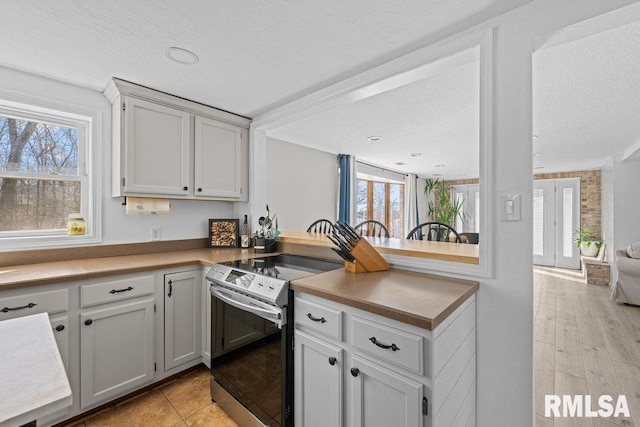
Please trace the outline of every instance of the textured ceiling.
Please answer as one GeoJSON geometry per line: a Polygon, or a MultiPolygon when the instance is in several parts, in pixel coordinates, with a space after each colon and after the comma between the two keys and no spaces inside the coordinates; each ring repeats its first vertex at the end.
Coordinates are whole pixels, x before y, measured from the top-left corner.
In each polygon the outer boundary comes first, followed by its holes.
{"type": "Polygon", "coordinates": [[[549,172],[601,168],[609,157],[622,154],[640,141],[640,22],[636,22],[560,45],[540,50],[533,56],[533,92],[534,96],[533,109],[534,151],[543,154],[534,158],[534,167],[544,167],[534,172],[549,172]]]}
{"type": "MultiPolygon", "coordinates": [[[[537,51],[533,57],[533,105],[534,153],[542,153],[532,158],[536,173],[597,169],[603,166],[611,156],[631,154],[633,147],[640,148],[640,23],[636,22],[575,39],[547,41],[548,46],[537,51]]],[[[426,177],[442,174],[447,180],[478,176],[478,85],[477,64],[465,66],[395,90],[293,123],[268,133],[274,137],[331,152],[353,154],[366,161],[406,172],[413,172],[426,177]],[[374,144],[365,139],[371,135],[384,136],[383,140],[374,144]],[[412,152],[423,152],[423,157],[410,158],[412,152]],[[397,166],[394,162],[405,162],[406,166],[397,166]],[[445,167],[435,168],[435,164],[445,164],[445,167]]],[[[631,158],[640,157],[637,151],[631,158]]]]}
{"type": "Polygon", "coordinates": [[[478,23],[528,2],[530,0],[325,0],[233,0],[207,1],[185,0],[112,0],[108,1],[66,0],[21,0],[3,2],[0,30],[0,65],[6,66],[101,90],[105,87],[108,79],[114,76],[250,117],[416,49],[432,39],[478,23]],[[192,67],[170,62],[163,53],[170,45],[186,48],[200,56],[200,62],[192,67]]]}
{"type": "Polygon", "coordinates": [[[374,164],[400,171],[417,173],[421,177],[430,177],[439,174],[448,179],[460,179],[477,177],[479,168],[479,109],[479,62],[472,62],[456,68],[375,96],[331,110],[271,131],[267,135],[283,140],[320,149],[328,152],[350,154],[374,164]],[[380,141],[370,142],[367,138],[374,135],[383,137],[380,141]],[[420,157],[412,157],[411,153],[422,153],[420,157]],[[401,161],[406,165],[396,165],[401,161]]]}

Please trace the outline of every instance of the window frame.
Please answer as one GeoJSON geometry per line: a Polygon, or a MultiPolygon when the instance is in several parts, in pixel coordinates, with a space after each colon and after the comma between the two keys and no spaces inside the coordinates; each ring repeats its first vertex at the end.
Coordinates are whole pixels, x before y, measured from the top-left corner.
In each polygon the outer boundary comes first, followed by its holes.
{"type": "MultiPolygon", "coordinates": [[[[397,185],[402,187],[402,194],[400,198],[402,202],[400,213],[403,219],[403,230],[401,230],[401,238],[405,237],[407,230],[405,228],[406,221],[404,209],[404,198],[406,193],[405,184],[404,182],[389,180],[385,180],[383,177],[376,181],[375,176],[369,176],[368,178],[360,177],[356,177],[356,189],[359,181],[365,182],[367,189],[367,203],[366,220],[376,220],[373,216],[373,184],[383,184],[384,186],[385,199],[384,204],[384,215],[385,217],[384,224],[391,234],[393,228],[391,225],[392,217],[392,213],[390,200],[391,196],[391,185],[397,185]]],[[[360,222],[360,218],[357,218],[357,208],[356,210],[356,217],[360,222]]]]}
{"type": "Polygon", "coordinates": [[[56,247],[82,246],[101,242],[101,217],[100,213],[101,201],[101,166],[97,159],[97,147],[101,147],[101,115],[100,111],[46,99],[21,95],[0,90],[0,115],[21,120],[28,120],[77,128],[78,132],[78,175],[58,175],[5,171],[0,171],[0,177],[43,180],[72,181],[80,182],[81,188],[80,210],[87,221],[87,231],[84,235],[68,236],[65,229],[6,231],[0,232],[0,251],[56,247]]]}

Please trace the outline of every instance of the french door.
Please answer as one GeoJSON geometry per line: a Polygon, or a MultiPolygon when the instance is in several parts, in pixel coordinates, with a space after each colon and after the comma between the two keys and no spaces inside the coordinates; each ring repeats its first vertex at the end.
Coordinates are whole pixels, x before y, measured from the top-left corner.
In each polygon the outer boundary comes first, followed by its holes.
{"type": "Polygon", "coordinates": [[[535,180],[533,196],[533,246],[534,264],[539,265],[576,269],[580,269],[580,262],[579,249],[572,243],[572,234],[574,229],[580,228],[580,181],[577,177],[568,179],[548,180],[535,180]]]}

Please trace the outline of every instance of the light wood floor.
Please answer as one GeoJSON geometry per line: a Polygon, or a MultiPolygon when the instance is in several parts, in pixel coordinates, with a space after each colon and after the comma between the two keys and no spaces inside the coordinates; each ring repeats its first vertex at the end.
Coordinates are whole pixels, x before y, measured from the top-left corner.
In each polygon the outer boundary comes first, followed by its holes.
{"type": "Polygon", "coordinates": [[[211,401],[209,386],[210,372],[204,365],[201,369],[196,370],[148,392],[136,396],[132,399],[110,407],[91,417],[75,423],[66,423],[65,426],[82,427],[169,427],[173,426],[180,427],[190,426],[207,427],[238,427],[219,406],[211,401]]]}
{"type": "Polygon", "coordinates": [[[610,287],[587,285],[580,276],[551,269],[535,268],[534,273],[534,370],[536,426],[582,426],[609,427],[613,425],[640,426],[640,307],[615,304],[609,300],[610,287]],[[553,420],[544,417],[544,398],[546,394],[591,395],[596,402],[598,397],[605,394],[614,396],[625,394],[632,418],[565,418],[553,420]]]}

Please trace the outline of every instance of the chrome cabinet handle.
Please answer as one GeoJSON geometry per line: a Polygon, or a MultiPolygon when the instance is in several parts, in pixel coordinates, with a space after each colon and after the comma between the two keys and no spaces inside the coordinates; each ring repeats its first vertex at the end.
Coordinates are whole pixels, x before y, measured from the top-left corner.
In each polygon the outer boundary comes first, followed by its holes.
{"type": "Polygon", "coordinates": [[[393,343],[390,345],[383,344],[378,341],[377,340],[375,337],[372,337],[368,339],[377,346],[384,349],[390,349],[395,352],[396,351],[400,350],[400,349],[397,345],[393,343]]]}
{"type": "Polygon", "coordinates": [[[311,313],[307,313],[307,317],[311,320],[315,322],[319,322],[323,323],[323,324],[327,322],[325,318],[324,317],[318,318],[314,317],[311,313]]]}
{"type": "Polygon", "coordinates": [[[6,313],[10,311],[15,311],[25,309],[29,309],[34,307],[38,304],[34,303],[29,303],[29,304],[19,307],[4,307],[4,308],[0,310],[1,312],[6,313]]]}
{"type": "Polygon", "coordinates": [[[113,294],[117,293],[130,291],[134,289],[133,287],[129,286],[128,288],[124,289],[118,289],[120,290],[113,289],[108,293],[113,294]]]}

